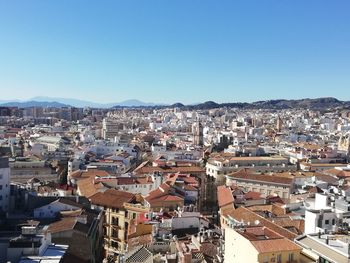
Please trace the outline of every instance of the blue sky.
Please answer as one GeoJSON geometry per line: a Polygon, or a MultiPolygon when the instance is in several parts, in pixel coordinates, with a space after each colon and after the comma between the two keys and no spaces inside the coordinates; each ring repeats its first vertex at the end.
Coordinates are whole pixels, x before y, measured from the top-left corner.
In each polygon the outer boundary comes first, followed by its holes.
{"type": "Polygon", "coordinates": [[[331,96],[350,101],[350,0],[324,0],[243,0],[239,1],[211,0],[166,0],[152,1],[130,0],[120,1],[54,0],[26,1],[7,0],[0,2],[0,99],[26,99],[36,96],[67,97],[102,102],[114,102],[129,99],[167,103],[178,102],[189,103],[213,100],[220,102],[253,101],[266,99],[318,97],[331,96]]]}

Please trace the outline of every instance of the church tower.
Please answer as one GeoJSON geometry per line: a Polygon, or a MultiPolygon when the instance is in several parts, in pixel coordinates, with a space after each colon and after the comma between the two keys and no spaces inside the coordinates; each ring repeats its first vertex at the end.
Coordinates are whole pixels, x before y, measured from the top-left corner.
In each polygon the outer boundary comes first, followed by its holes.
{"type": "Polygon", "coordinates": [[[202,146],[203,144],[203,127],[200,121],[198,119],[192,126],[193,143],[198,146],[202,146]]]}
{"type": "Polygon", "coordinates": [[[276,127],[276,129],[278,132],[282,132],[281,131],[283,127],[283,122],[280,116],[278,116],[276,127]]]}

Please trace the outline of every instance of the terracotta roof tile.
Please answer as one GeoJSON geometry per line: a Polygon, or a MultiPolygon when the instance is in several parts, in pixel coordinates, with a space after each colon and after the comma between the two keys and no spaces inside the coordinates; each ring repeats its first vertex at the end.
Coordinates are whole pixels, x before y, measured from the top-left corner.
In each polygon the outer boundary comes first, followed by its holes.
{"type": "Polygon", "coordinates": [[[251,242],[254,246],[259,252],[260,253],[264,253],[277,252],[288,251],[301,250],[301,247],[300,247],[293,242],[285,238],[283,239],[273,239],[269,240],[253,241],[251,242]]]}
{"type": "Polygon", "coordinates": [[[53,233],[64,232],[62,231],[72,230],[74,227],[77,221],[77,218],[75,217],[67,217],[65,218],[64,218],[59,221],[53,223],[49,225],[48,230],[49,232],[53,233]]]}
{"type": "Polygon", "coordinates": [[[294,179],[283,176],[279,176],[276,174],[272,175],[260,174],[243,172],[242,170],[237,172],[227,175],[227,176],[234,180],[244,180],[251,181],[264,182],[280,184],[289,185],[293,184],[293,180],[294,179]]]}
{"type": "Polygon", "coordinates": [[[116,190],[114,189],[109,189],[103,193],[99,192],[90,197],[91,203],[95,204],[96,205],[103,206],[111,208],[122,208],[124,203],[132,201],[135,197],[135,195],[128,192],[116,190]]]}
{"type": "Polygon", "coordinates": [[[218,186],[217,189],[218,201],[219,207],[221,207],[225,206],[229,204],[233,204],[234,202],[234,200],[231,189],[225,186],[218,186]]]}
{"type": "Polygon", "coordinates": [[[260,223],[260,224],[267,227],[281,235],[289,239],[294,239],[297,235],[294,233],[276,224],[271,221],[244,207],[238,207],[240,208],[234,210],[226,215],[233,218],[237,221],[243,221],[246,223],[250,222],[250,224],[254,224],[257,219],[260,223]]]}

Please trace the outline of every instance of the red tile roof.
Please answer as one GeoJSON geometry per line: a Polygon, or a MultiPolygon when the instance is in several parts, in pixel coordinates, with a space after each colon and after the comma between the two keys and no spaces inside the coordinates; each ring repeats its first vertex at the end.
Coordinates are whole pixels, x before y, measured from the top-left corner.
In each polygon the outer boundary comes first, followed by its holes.
{"type": "Polygon", "coordinates": [[[257,220],[262,225],[267,227],[281,235],[289,239],[293,239],[298,235],[274,223],[252,211],[245,207],[240,207],[237,209],[232,211],[227,215],[230,217],[234,218],[235,220],[240,222],[243,221],[247,224],[249,222],[252,226],[257,220]]]}
{"type": "Polygon", "coordinates": [[[132,201],[135,197],[135,195],[128,192],[116,190],[114,189],[110,189],[102,193],[100,192],[90,197],[91,203],[97,205],[106,207],[111,208],[118,208],[118,209],[122,208],[124,203],[132,201]]]}
{"type": "Polygon", "coordinates": [[[293,179],[291,178],[275,175],[277,174],[271,175],[262,174],[250,173],[244,169],[240,170],[240,171],[226,175],[231,178],[229,179],[235,180],[254,181],[258,182],[271,183],[279,184],[290,185],[293,183],[293,179]]]}
{"type": "Polygon", "coordinates": [[[258,200],[262,199],[261,194],[262,193],[252,191],[248,191],[250,192],[247,192],[244,196],[246,200],[258,200]]]}
{"type": "Polygon", "coordinates": [[[231,189],[225,186],[218,186],[217,189],[217,193],[218,203],[220,208],[227,205],[232,204],[234,203],[234,199],[232,194],[231,189]]]}
{"type": "Polygon", "coordinates": [[[252,241],[251,242],[260,254],[261,253],[267,253],[278,252],[289,251],[302,250],[300,246],[299,246],[293,242],[285,238],[281,239],[272,239],[268,240],[252,241]]]}

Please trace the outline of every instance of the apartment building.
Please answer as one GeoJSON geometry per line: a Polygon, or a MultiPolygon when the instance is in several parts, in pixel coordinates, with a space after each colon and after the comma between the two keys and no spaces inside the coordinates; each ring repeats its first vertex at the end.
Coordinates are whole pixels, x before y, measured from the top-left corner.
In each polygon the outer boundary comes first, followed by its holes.
{"type": "Polygon", "coordinates": [[[280,172],[285,171],[291,168],[294,169],[294,166],[290,167],[288,164],[288,159],[279,156],[267,157],[263,156],[245,157],[237,157],[231,154],[226,153],[222,154],[213,154],[209,159],[206,165],[206,173],[210,176],[214,178],[219,183],[223,183],[226,175],[239,170],[243,168],[249,168],[253,169],[258,172],[267,172],[271,171],[276,172],[280,172]]]}
{"type": "Polygon", "coordinates": [[[104,118],[102,124],[102,135],[104,139],[113,139],[117,136],[119,131],[123,129],[123,125],[118,121],[114,119],[110,118],[104,118]]]}
{"type": "Polygon", "coordinates": [[[350,245],[348,240],[349,236],[348,235],[338,234],[335,235],[331,234],[324,234],[319,233],[315,234],[303,235],[295,239],[295,242],[303,248],[302,253],[308,256],[311,260],[307,262],[333,263],[348,263],[350,256],[350,245]]]}
{"type": "Polygon", "coordinates": [[[226,176],[226,185],[230,186],[234,185],[243,189],[247,192],[249,191],[258,192],[262,194],[262,196],[276,195],[283,198],[289,198],[294,188],[294,178],[285,176],[280,176],[276,174],[260,174],[254,173],[246,169],[243,169],[237,172],[233,173],[226,176]]]}
{"type": "Polygon", "coordinates": [[[2,157],[0,157],[0,211],[4,211],[5,212],[9,210],[10,194],[10,171],[9,162],[8,158],[2,157]]]}
{"type": "Polygon", "coordinates": [[[149,209],[141,195],[135,195],[127,192],[110,189],[102,193],[100,192],[90,197],[90,200],[93,206],[91,207],[99,207],[103,208],[105,213],[104,220],[104,248],[106,252],[106,256],[116,256],[127,252],[127,246],[129,235],[135,232],[137,223],[142,222],[146,220],[146,215],[149,211],[149,209]]]}
{"type": "Polygon", "coordinates": [[[300,262],[302,248],[294,243],[294,242],[280,235],[274,231],[266,227],[258,226],[245,226],[233,229],[235,228],[225,228],[225,254],[224,259],[225,262],[244,263],[248,262],[251,263],[267,263],[271,262],[280,263],[295,263],[300,262]]]}

